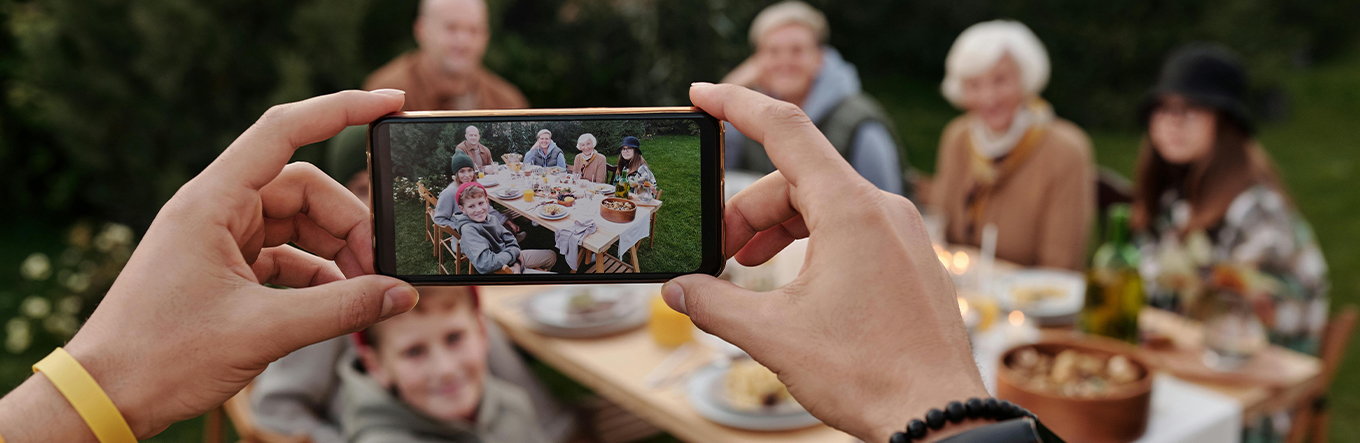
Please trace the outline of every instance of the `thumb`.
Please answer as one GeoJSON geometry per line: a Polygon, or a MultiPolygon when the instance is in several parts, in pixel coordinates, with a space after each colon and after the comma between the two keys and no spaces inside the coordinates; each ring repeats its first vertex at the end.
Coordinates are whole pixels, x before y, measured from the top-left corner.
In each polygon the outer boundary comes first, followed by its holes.
{"type": "Polygon", "coordinates": [[[306,288],[288,289],[276,289],[284,293],[273,297],[273,314],[283,317],[279,323],[284,327],[274,335],[290,350],[294,350],[325,340],[364,329],[377,322],[407,311],[414,307],[420,297],[414,287],[402,281],[387,276],[367,275],[306,288]]]}
{"type": "Polygon", "coordinates": [[[663,299],[673,309],[689,316],[692,322],[701,329],[745,349],[754,332],[761,330],[761,325],[768,316],[769,301],[777,293],[759,293],[742,288],[728,281],[705,275],[694,274],[678,277],[664,284],[662,290],[663,299]]]}

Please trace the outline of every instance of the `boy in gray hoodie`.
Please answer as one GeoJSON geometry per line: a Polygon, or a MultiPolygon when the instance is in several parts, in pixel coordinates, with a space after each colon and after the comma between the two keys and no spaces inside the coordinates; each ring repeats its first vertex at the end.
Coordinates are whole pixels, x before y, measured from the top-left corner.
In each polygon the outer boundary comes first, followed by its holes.
{"type": "Polygon", "coordinates": [[[547,443],[548,439],[542,434],[527,394],[518,387],[490,376],[487,372],[488,345],[486,325],[479,311],[477,297],[466,288],[447,287],[422,290],[421,300],[412,311],[389,319],[358,334],[358,359],[342,361],[338,369],[342,381],[345,439],[352,443],[432,443],[436,442],[521,443],[547,443]]]}
{"type": "Polygon", "coordinates": [[[467,256],[478,273],[489,274],[497,272],[508,273],[523,273],[529,271],[548,272],[556,262],[556,252],[549,250],[522,250],[513,233],[506,229],[502,220],[492,215],[492,209],[484,187],[474,181],[460,185],[454,196],[461,213],[454,214],[455,228],[459,231],[460,237],[459,243],[462,253],[467,256]]]}

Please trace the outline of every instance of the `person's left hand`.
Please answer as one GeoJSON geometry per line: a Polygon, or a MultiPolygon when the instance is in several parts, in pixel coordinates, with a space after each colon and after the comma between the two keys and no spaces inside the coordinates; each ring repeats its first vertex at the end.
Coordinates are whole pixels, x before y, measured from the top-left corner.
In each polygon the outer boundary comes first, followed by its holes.
{"type": "Polygon", "coordinates": [[[404,93],[393,89],[374,92],[347,91],[271,108],[199,175],[185,184],[160,211],[136,251],[95,312],[66,347],[108,393],[139,438],[151,437],[175,422],[203,414],[236,394],[271,362],[309,344],[356,331],[413,307],[418,297],[413,287],[396,279],[373,274],[372,228],[365,203],[309,163],[286,164],[297,147],[325,140],[349,125],[365,124],[403,107],[404,93]],[[265,283],[298,289],[272,289],[265,283]]]}

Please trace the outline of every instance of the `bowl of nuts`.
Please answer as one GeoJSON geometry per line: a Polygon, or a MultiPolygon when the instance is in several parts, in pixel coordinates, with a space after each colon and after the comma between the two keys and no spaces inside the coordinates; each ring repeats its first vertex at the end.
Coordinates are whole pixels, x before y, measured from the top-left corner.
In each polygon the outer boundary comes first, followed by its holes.
{"type": "Polygon", "coordinates": [[[1149,415],[1153,375],[1152,368],[1138,356],[1137,349],[1125,343],[1101,337],[1084,337],[1049,341],[1015,347],[1003,354],[998,370],[997,397],[1014,402],[1032,411],[1053,431],[1068,441],[1099,443],[1126,443],[1138,439],[1145,432],[1149,415]]]}

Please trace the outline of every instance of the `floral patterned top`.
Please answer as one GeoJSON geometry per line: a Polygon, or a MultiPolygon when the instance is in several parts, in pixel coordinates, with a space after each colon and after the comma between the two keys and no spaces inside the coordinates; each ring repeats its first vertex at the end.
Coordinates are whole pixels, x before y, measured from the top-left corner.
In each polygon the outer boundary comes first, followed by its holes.
{"type": "Polygon", "coordinates": [[[1230,205],[1219,225],[1207,232],[1195,232],[1183,237],[1179,234],[1190,218],[1190,204],[1176,191],[1168,191],[1161,200],[1158,215],[1153,219],[1150,231],[1139,235],[1141,258],[1140,271],[1146,283],[1149,303],[1159,307],[1183,312],[1186,301],[1203,290],[1208,269],[1217,264],[1231,264],[1252,269],[1254,275],[1248,279],[1251,292],[1261,294],[1263,303],[1257,303],[1257,312],[1273,343],[1306,353],[1315,354],[1327,320],[1329,287],[1326,264],[1310,226],[1279,192],[1269,186],[1257,185],[1239,194],[1230,205]]]}

